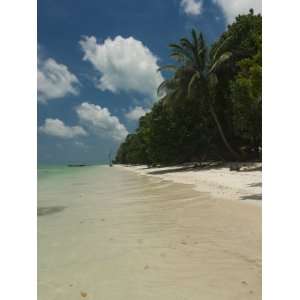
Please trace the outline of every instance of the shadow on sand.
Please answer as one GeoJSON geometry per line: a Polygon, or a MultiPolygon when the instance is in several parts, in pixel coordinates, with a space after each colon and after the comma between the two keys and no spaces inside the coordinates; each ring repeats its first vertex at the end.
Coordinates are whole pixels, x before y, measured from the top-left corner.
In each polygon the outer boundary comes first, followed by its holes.
{"type": "MultiPolygon", "coordinates": [[[[197,164],[192,164],[181,166],[175,167],[177,166],[169,166],[169,169],[150,171],[152,172],[148,172],[148,174],[155,175],[159,175],[163,174],[180,172],[191,171],[198,171],[214,169],[218,169],[222,168],[226,166],[226,164],[222,163],[212,163],[208,164],[204,164],[201,166],[197,164]]],[[[163,166],[162,168],[167,168],[163,166]]]]}
{"type": "Polygon", "coordinates": [[[255,194],[251,195],[243,196],[242,195],[241,200],[260,200],[261,202],[262,198],[262,194],[255,194]]]}
{"type": "Polygon", "coordinates": [[[262,187],[262,183],[260,182],[257,183],[249,184],[249,187],[262,187]]]}
{"type": "MultiPolygon", "coordinates": [[[[157,166],[152,168],[158,169],[156,168],[165,168],[162,170],[156,170],[148,172],[148,174],[155,175],[160,175],[169,173],[173,173],[189,171],[196,171],[194,172],[216,169],[227,168],[231,168],[232,163],[220,162],[210,162],[206,163],[201,163],[203,164],[195,163],[190,163],[182,165],[177,165],[163,166],[159,167],[157,166]]],[[[240,165],[240,169],[236,170],[234,169],[230,171],[242,172],[246,172],[261,171],[263,167],[259,166],[255,166],[255,164],[247,163],[241,163],[240,165]]],[[[150,169],[153,167],[144,167],[142,169],[150,169]]]]}
{"type": "Polygon", "coordinates": [[[37,210],[37,216],[44,216],[46,215],[58,213],[64,210],[67,207],[61,206],[54,206],[50,207],[38,207],[37,210]]]}

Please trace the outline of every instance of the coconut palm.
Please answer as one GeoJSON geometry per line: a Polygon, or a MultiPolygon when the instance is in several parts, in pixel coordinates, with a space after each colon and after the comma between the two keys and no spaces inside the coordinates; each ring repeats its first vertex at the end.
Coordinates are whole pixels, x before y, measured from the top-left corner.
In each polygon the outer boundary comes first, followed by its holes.
{"type": "Polygon", "coordinates": [[[202,34],[192,30],[192,40],[183,37],[178,44],[170,44],[171,52],[170,57],[176,61],[176,65],[167,65],[160,68],[159,70],[173,71],[173,77],[164,81],[158,88],[158,94],[160,95],[164,92],[164,97],[163,101],[173,101],[180,98],[184,95],[190,96],[195,94],[203,99],[207,105],[210,113],[215,123],[221,138],[224,144],[233,157],[237,160],[241,158],[233,149],[227,139],[215,110],[215,92],[218,81],[217,72],[219,68],[223,66],[225,62],[229,60],[233,53],[224,50],[230,38],[225,39],[223,43],[209,56],[207,48],[202,34]]]}

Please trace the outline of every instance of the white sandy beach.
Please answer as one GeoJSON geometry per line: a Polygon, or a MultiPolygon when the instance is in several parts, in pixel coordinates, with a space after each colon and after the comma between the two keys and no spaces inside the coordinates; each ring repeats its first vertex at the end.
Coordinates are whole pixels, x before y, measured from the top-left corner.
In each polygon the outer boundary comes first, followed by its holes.
{"type": "Polygon", "coordinates": [[[160,178],[164,180],[169,180],[176,183],[192,184],[194,189],[203,192],[209,193],[212,197],[233,200],[242,200],[247,203],[254,203],[261,206],[262,194],[262,178],[261,163],[256,164],[250,164],[250,166],[246,166],[239,171],[230,171],[228,166],[223,166],[215,168],[202,169],[198,168],[193,169],[192,164],[173,166],[175,167],[149,168],[145,165],[137,166],[130,166],[118,165],[117,167],[123,168],[141,174],[160,178]]]}

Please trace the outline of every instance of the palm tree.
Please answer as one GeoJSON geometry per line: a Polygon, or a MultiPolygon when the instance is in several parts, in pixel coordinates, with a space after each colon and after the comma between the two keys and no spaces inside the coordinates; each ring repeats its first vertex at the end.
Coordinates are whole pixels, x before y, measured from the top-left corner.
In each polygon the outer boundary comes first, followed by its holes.
{"type": "Polygon", "coordinates": [[[164,96],[164,100],[172,100],[180,98],[184,94],[191,95],[193,91],[200,91],[201,95],[208,106],[209,111],[216,125],[221,138],[225,146],[231,154],[236,160],[241,159],[239,155],[231,146],[226,137],[214,107],[215,98],[215,89],[218,83],[217,70],[231,57],[232,53],[224,50],[230,38],[225,39],[223,43],[212,54],[210,59],[208,52],[202,33],[198,33],[194,30],[192,30],[192,41],[190,41],[186,38],[182,38],[178,44],[170,44],[171,52],[170,56],[178,63],[174,65],[167,65],[160,68],[159,70],[166,70],[171,71],[174,73],[173,77],[164,81],[158,88],[158,94],[161,95],[163,90],[166,94],[164,96]]]}

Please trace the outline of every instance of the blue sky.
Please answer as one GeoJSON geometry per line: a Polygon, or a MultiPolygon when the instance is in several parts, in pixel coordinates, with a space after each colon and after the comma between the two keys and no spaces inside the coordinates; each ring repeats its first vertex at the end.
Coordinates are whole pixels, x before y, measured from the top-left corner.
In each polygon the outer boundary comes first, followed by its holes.
{"type": "Polygon", "coordinates": [[[225,29],[227,24],[231,22],[237,14],[247,12],[251,7],[257,12],[261,12],[261,2],[257,0],[176,0],[88,0],[38,0],[38,159],[39,163],[55,164],[75,162],[102,163],[107,161],[108,152],[115,151],[128,132],[132,132],[136,128],[138,117],[150,109],[155,99],[155,88],[167,75],[157,72],[157,66],[169,63],[168,53],[168,44],[176,42],[183,36],[188,36],[193,27],[203,32],[208,42],[213,42],[225,29]]]}

